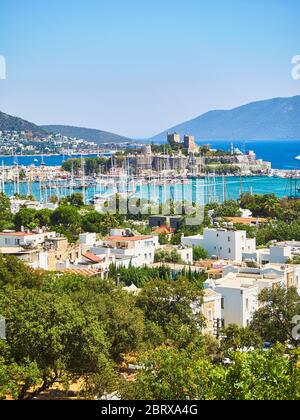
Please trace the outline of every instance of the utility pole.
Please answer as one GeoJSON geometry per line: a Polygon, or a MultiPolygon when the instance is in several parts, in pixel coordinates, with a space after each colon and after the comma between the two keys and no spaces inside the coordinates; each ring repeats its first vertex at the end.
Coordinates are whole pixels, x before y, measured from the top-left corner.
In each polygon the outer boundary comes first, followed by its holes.
{"type": "Polygon", "coordinates": [[[214,324],[214,333],[217,339],[221,338],[221,332],[224,328],[225,326],[224,319],[216,318],[214,324]]]}

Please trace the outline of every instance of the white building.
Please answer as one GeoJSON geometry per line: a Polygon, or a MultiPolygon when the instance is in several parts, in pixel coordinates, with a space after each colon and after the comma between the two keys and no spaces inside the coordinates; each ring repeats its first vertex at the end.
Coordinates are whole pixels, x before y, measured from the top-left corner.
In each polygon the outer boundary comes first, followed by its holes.
{"type": "Polygon", "coordinates": [[[183,245],[178,246],[174,245],[163,245],[159,247],[159,250],[161,250],[169,254],[170,254],[175,251],[180,257],[182,261],[183,264],[189,265],[193,265],[194,262],[193,257],[193,249],[189,247],[181,246],[183,245]]]}
{"type": "Polygon", "coordinates": [[[140,267],[152,264],[154,262],[155,252],[159,245],[158,237],[154,236],[130,236],[114,235],[109,237],[105,241],[105,245],[109,247],[116,258],[116,260],[121,259],[129,259],[133,267],[140,267]]]}
{"type": "Polygon", "coordinates": [[[240,262],[242,261],[244,252],[245,253],[253,254],[256,250],[256,238],[251,239],[247,238],[247,231],[241,231],[222,229],[205,229],[203,235],[200,235],[188,237],[182,237],[181,241],[182,245],[192,247],[199,246],[205,249],[208,253],[210,257],[214,257],[240,262]]]}
{"type": "Polygon", "coordinates": [[[222,295],[216,292],[215,290],[209,288],[204,290],[203,303],[201,309],[201,311],[205,319],[206,325],[203,331],[204,334],[209,334],[214,335],[216,331],[215,332],[215,327],[217,322],[222,319],[222,295]]]}
{"type": "Polygon", "coordinates": [[[25,200],[21,199],[17,199],[13,197],[10,200],[10,202],[11,212],[14,214],[18,213],[22,207],[25,207],[29,209],[33,209],[39,211],[44,209],[48,209],[54,211],[58,206],[58,204],[50,203],[44,203],[37,201],[25,200]]]}
{"type": "Polygon", "coordinates": [[[287,288],[295,287],[300,295],[300,265],[272,264],[268,264],[261,267],[255,268],[245,267],[227,266],[223,267],[223,278],[230,274],[234,274],[240,277],[246,278],[251,281],[259,287],[259,291],[261,291],[265,288],[272,288],[277,285],[287,288]]]}
{"type": "Polygon", "coordinates": [[[206,282],[206,288],[212,288],[214,291],[222,296],[221,307],[222,315],[225,325],[235,324],[242,327],[246,327],[251,323],[254,314],[258,308],[258,297],[259,291],[258,286],[254,286],[252,282],[238,277],[233,274],[230,274],[224,278],[218,280],[206,282]]]}
{"type": "Polygon", "coordinates": [[[259,265],[264,264],[273,263],[284,264],[293,257],[292,248],[289,246],[284,246],[276,245],[269,248],[261,249],[254,251],[256,252],[250,253],[246,252],[243,256],[243,261],[248,262],[252,261],[258,263],[259,265]]]}
{"type": "Polygon", "coordinates": [[[29,267],[33,269],[37,269],[48,270],[49,267],[48,262],[48,252],[41,249],[25,249],[21,247],[15,246],[17,247],[6,247],[8,248],[0,247],[0,254],[4,255],[13,256],[20,260],[29,267]]]}
{"type": "Polygon", "coordinates": [[[22,232],[8,231],[0,232],[0,248],[5,248],[25,246],[34,248],[38,246],[38,245],[42,245],[45,241],[47,239],[55,238],[57,236],[55,232],[43,232],[42,229],[39,233],[29,232],[22,232]]]}
{"type": "Polygon", "coordinates": [[[114,229],[110,231],[110,235],[106,240],[96,241],[96,234],[86,234],[80,235],[80,243],[81,251],[85,252],[89,251],[95,255],[105,260],[107,266],[114,264],[118,267],[122,266],[127,268],[131,265],[134,267],[141,267],[155,263],[154,262],[155,253],[159,246],[158,236],[153,236],[133,235],[129,230],[114,229]]]}
{"type": "Polygon", "coordinates": [[[269,264],[256,268],[228,265],[223,267],[223,277],[215,280],[208,280],[205,284],[205,288],[213,289],[214,291],[222,296],[222,317],[226,326],[233,324],[244,327],[248,325],[252,321],[253,315],[259,308],[260,304],[258,299],[259,293],[266,289],[271,290],[278,286],[287,288],[294,287],[300,292],[300,265],[295,265],[269,264]]]}

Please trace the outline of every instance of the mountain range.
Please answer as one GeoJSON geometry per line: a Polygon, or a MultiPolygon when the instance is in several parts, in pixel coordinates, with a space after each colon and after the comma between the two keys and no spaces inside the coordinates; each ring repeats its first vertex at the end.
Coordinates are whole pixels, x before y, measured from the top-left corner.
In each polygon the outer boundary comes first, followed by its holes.
{"type": "Polygon", "coordinates": [[[40,127],[50,133],[59,134],[69,137],[74,137],[88,141],[92,141],[98,144],[111,143],[119,143],[132,142],[132,139],[112,133],[95,129],[91,129],[87,128],[70,126],[58,125],[46,125],[40,127]]]}
{"type": "Polygon", "coordinates": [[[0,112],[0,130],[3,131],[19,131],[32,132],[34,135],[39,136],[46,136],[47,132],[40,127],[36,125],[35,124],[22,119],[18,117],[16,117],[0,112]]]}
{"type": "Polygon", "coordinates": [[[187,134],[195,136],[197,140],[269,140],[300,140],[300,96],[295,96],[290,98],[276,98],[263,101],[255,102],[229,110],[221,110],[211,111],[196,118],[173,127],[159,134],[150,140],[154,142],[166,140],[167,132],[176,132],[182,135],[187,134]]]}
{"type": "MultiPolygon", "coordinates": [[[[167,132],[176,132],[182,135],[187,134],[194,135],[197,140],[209,141],[212,140],[279,140],[300,140],[300,95],[288,98],[276,98],[262,101],[254,102],[229,110],[216,110],[208,112],[198,117],[170,128],[159,134],[151,138],[143,141],[148,142],[165,142],[167,132]]],[[[108,143],[114,143],[133,142],[132,139],[112,133],[95,129],[86,128],[61,125],[48,125],[40,126],[17,117],[14,117],[0,112],[0,130],[30,131],[37,136],[44,136],[51,133],[55,134],[59,133],[66,136],[80,138],[89,141],[93,141],[99,144],[108,143]]]]}
{"type": "Polygon", "coordinates": [[[126,137],[104,131],[79,127],[75,127],[60,125],[53,125],[39,126],[23,119],[0,112],[0,131],[18,131],[31,132],[34,136],[45,137],[51,134],[61,134],[65,136],[78,138],[96,142],[97,144],[110,143],[116,143],[131,142],[132,140],[126,137]]]}
{"type": "Polygon", "coordinates": [[[194,135],[196,139],[205,141],[216,140],[282,140],[295,139],[300,140],[300,96],[286,98],[276,98],[252,103],[230,110],[217,110],[208,112],[196,118],[173,127],[151,138],[150,141],[157,142],[165,141],[167,132],[176,132],[182,135],[187,134],[194,135]]]}

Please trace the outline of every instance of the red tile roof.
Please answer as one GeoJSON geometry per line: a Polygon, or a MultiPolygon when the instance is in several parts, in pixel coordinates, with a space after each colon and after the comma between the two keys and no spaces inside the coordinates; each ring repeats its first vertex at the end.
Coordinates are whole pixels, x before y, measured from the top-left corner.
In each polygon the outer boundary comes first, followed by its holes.
{"type": "Polygon", "coordinates": [[[154,231],[155,233],[160,234],[168,234],[175,233],[176,231],[176,229],[166,226],[160,226],[162,227],[155,228],[154,231]]]}
{"type": "Polygon", "coordinates": [[[84,258],[88,259],[89,260],[94,263],[99,263],[103,261],[103,260],[96,255],[90,252],[85,252],[87,253],[82,254],[84,258]]]}
{"type": "Polygon", "coordinates": [[[126,242],[131,242],[145,240],[149,239],[153,239],[153,236],[135,236],[131,237],[117,236],[112,236],[105,239],[108,241],[126,242]]]}
{"type": "Polygon", "coordinates": [[[0,232],[0,236],[25,236],[40,235],[36,233],[21,232],[0,232]]]}

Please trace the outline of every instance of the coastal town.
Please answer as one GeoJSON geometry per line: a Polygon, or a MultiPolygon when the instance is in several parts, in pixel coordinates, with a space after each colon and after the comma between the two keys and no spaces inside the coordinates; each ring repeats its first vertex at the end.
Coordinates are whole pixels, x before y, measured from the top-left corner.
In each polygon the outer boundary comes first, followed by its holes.
{"type": "MultiPolygon", "coordinates": [[[[0,36],[0,402],[33,401],[69,401],[69,416],[84,402],[86,417],[116,416],[134,419],[152,416],[202,416],[204,401],[300,401],[300,109],[299,0],[232,0],[147,1],[28,1],[1,0],[0,36]]],[[[29,414],[42,414],[40,404],[22,404],[29,414]]],[[[55,404],[50,404],[49,416],[58,416],[55,404]]]]}
{"type": "MultiPolygon", "coordinates": [[[[287,288],[295,287],[300,294],[300,265],[291,262],[300,259],[300,240],[276,241],[275,236],[268,247],[257,247],[255,237],[248,238],[247,228],[259,229],[272,222],[270,218],[262,217],[254,217],[248,209],[239,209],[241,216],[215,217],[215,211],[209,211],[209,227],[202,228],[202,234],[189,236],[182,233],[178,236],[177,231],[182,232],[183,217],[172,215],[149,216],[148,220],[136,224],[136,230],[128,227],[120,228],[107,225],[107,236],[94,232],[83,232],[78,234],[78,238],[70,243],[65,235],[57,232],[48,226],[39,226],[29,229],[35,223],[33,215],[43,214],[45,210],[55,215],[60,208],[59,204],[42,205],[40,202],[23,199],[15,199],[11,197],[10,202],[10,210],[15,219],[33,217],[33,221],[17,230],[4,229],[0,234],[0,254],[13,256],[19,259],[32,269],[75,274],[87,277],[97,276],[107,280],[112,265],[117,270],[122,269],[165,266],[170,268],[174,275],[186,270],[204,274],[208,278],[204,283],[204,301],[201,309],[206,319],[206,331],[213,335],[217,332],[214,326],[218,320],[222,320],[222,326],[233,324],[243,327],[249,326],[255,313],[260,308],[259,293],[265,289],[273,290],[276,285],[287,288]],[[194,251],[201,249],[206,258],[194,260],[194,251]],[[140,230],[148,230],[148,235],[139,234],[140,230]]],[[[133,282],[128,289],[130,293],[139,293],[140,289],[133,282]]],[[[132,226],[132,221],[128,221],[128,226],[132,226]]]]}
{"type": "MultiPolygon", "coordinates": [[[[0,167],[0,207],[3,216],[0,227],[0,267],[19,265],[30,277],[51,278],[53,283],[64,281],[103,284],[121,297],[138,302],[150,287],[164,287],[161,280],[173,286],[178,282],[188,289],[195,288],[191,299],[184,295],[182,299],[187,300],[188,326],[194,325],[194,335],[213,341],[224,363],[234,356],[226,349],[233,333],[238,343],[236,349],[248,353],[258,347],[271,351],[277,340],[285,340],[293,349],[298,338],[276,338],[276,331],[271,333],[256,326],[277,292],[284,296],[293,293],[300,294],[300,229],[298,215],[298,174],[289,171],[290,194],[280,199],[273,194],[259,195],[244,187],[246,177],[270,178],[274,175],[271,163],[258,159],[254,151],[243,152],[231,145],[228,151],[213,149],[208,145],[199,145],[193,136],[186,135],[183,139],[176,133],[168,134],[164,145],[136,145],[129,149],[127,145],[114,151],[108,145],[105,153],[77,154],[65,156],[60,166],[46,166],[47,154],[43,154],[37,162],[20,166],[16,154],[13,165],[0,167]],[[237,179],[237,196],[230,199],[230,179],[237,179]],[[252,338],[242,338],[249,333],[252,338]]],[[[115,370],[122,369],[121,379],[126,384],[124,394],[117,384],[104,390],[110,399],[124,398],[131,382],[138,386],[138,354],[141,343],[136,345],[132,336],[126,345],[114,355],[115,370]]],[[[48,382],[47,391],[52,395],[56,380],[48,382]]],[[[72,392],[78,396],[78,379],[72,392]]],[[[76,141],[76,145],[85,146],[84,142],[76,141]]],[[[124,333],[131,334],[126,325],[124,333]]],[[[31,396],[28,388],[25,395],[31,396]]]]}
{"type": "Polygon", "coordinates": [[[7,130],[0,130],[0,156],[20,156],[24,155],[30,156],[53,155],[62,155],[69,156],[81,154],[97,154],[105,151],[105,144],[101,147],[94,142],[70,137],[59,134],[37,134],[25,131],[7,130]]]}

